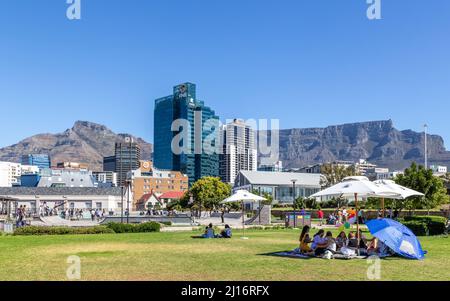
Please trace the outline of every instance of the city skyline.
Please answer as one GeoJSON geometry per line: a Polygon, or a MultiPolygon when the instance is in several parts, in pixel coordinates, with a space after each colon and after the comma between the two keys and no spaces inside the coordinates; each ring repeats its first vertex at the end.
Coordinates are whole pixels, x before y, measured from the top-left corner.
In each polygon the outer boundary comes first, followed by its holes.
{"type": "Polygon", "coordinates": [[[222,119],[280,119],[280,128],[308,128],[363,121],[393,119],[397,128],[423,131],[423,123],[429,124],[429,133],[441,135],[449,149],[450,133],[446,117],[450,107],[448,100],[450,93],[450,62],[445,58],[450,49],[448,38],[450,21],[445,13],[450,7],[448,1],[441,0],[430,3],[416,3],[406,0],[383,2],[383,20],[369,21],[365,16],[366,2],[288,1],[282,6],[274,2],[262,3],[253,1],[243,4],[237,1],[222,3],[173,1],[156,3],[137,1],[126,6],[109,1],[83,2],[82,20],[69,22],[65,15],[66,1],[38,4],[25,0],[0,4],[0,34],[6,47],[0,49],[0,103],[13,112],[19,113],[25,122],[17,122],[16,114],[4,114],[3,121],[14,127],[0,136],[0,147],[8,146],[35,134],[61,132],[78,120],[86,120],[106,125],[116,132],[127,132],[153,142],[153,129],[151,117],[154,108],[153,99],[170,94],[170,87],[177,83],[193,82],[199,85],[199,93],[222,119]],[[187,12],[190,22],[183,22],[187,12]]]}

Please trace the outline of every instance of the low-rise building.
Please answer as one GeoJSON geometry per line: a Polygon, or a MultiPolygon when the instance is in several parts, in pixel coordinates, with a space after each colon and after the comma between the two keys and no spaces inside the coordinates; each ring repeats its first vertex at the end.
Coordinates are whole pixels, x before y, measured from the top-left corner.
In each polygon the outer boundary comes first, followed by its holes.
{"type": "Polygon", "coordinates": [[[92,172],[92,174],[95,180],[96,186],[104,186],[117,187],[117,173],[116,173],[112,171],[104,171],[100,172],[92,172]]]}
{"type": "Polygon", "coordinates": [[[6,162],[0,162],[0,187],[5,187],[20,186],[20,183],[22,171],[21,165],[20,163],[6,162]]]}
{"type": "Polygon", "coordinates": [[[433,172],[434,175],[438,176],[442,176],[446,174],[447,174],[448,170],[447,166],[433,165],[431,165],[430,168],[433,172]]]}
{"type": "Polygon", "coordinates": [[[94,182],[94,177],[92,176],[92,172],[86,170],[66,169],[53,169],[49,170],[42,170],[40,179],[37,187],[95,187],[94,182]]]}
{"type": "Polygon", "coordinates": [[[283,172],[283,163],[282,161],[278,161],[272,164],[260,164],[258,168],[257,169],[258,171],[273,172],[283,172]]]}
{"type": "Polygon", "coordinates": [[[131,187],[134,198],[134,205],[146,194],[152,193],[161,194],[172,191],[181,192],[185,192],[188,190],[189,180],[187,176],[177,171],[167,171],[154,168],[151,161],[140,161],[140,168],[129,173],[128,177],[131,181],[131,187]]]}
{"type": "Polygon", "coordinates": [[[151,193],[145,194],[137,201],[135,205],[137,211],[147,211],[147,210],[156,208],[158,206],[162,206],[161,200],[159,198],[159,194],[152,192],[151,193]]]}
{"type": "Polygon", "coordinates": [[[87,163],[69,162],[59,162],[56,167],[59,169],[76,169],[89,170],[89,166],[87,163]]]}
{"type": "Polygon", "coordinates": [[[313,194],[321,190],[322,175],[318,174],[297,173],[279,172],[246,171],[241,171],[236,179],[235,183],[234,190],[243,189],[250,191],[256,191],[261,194],[267,193],[272,196],[275,203],[288,204],[292,204],[294,199],[294,186],[295,188],[295,198],[302,197],[307,198],[313,194]]]}
{"type": "Polygon", "coordinates": [[[183,197],[185,193],[186,192],[176,191],[170,191],[165,193],[164,193],[161,195],[159,197],[161,203],[164,208],[169,204],[172,202],[181,200],[183,197]]]}
{"type": "Polygon", "coordinates": [[[0,188],[0,201],[3,199],[15,199],[14,206],[25,205],[31,214],[39,214],[44,206],[61,210],[64,209],[84,209],[88,210],[93,208],[103,210],[107,212],[120,212],[122,204],[121,199],[121,189],[116,187],[112,188],[76,187],[12,187],[8,188],[0,188]]]}
{"type": "Polygon", "coordinates": [[[367,170],[365,176],[367,176],[371,181],[380,180],[386,180],[391,179],[391,174],[388,168],[373,168],[367,170]]]}

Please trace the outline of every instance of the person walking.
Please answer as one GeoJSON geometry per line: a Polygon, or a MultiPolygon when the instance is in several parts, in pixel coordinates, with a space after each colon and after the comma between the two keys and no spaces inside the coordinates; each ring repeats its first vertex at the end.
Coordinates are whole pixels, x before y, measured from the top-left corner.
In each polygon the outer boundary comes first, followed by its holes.
{"type": "Polygon", "coordinates": [[[324,212],[323,212],[321,208],[320,207],[318,211],[319,225],[322,226],[323,224],[324,212]]]}

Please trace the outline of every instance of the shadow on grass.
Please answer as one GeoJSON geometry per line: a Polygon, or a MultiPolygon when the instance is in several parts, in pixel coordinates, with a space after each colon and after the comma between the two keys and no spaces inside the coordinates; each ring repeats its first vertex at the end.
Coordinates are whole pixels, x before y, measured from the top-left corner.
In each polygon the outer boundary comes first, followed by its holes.
{"type": "Polygon", "coordinates": [[[269,253],[257,254],[257,256],[266,256],[284,258],[302,259],[306,259],[307,260],[315,258],[316,257],[313,257],[307,256],[292,252],[293,251],[281,251],[277,252],[273,252],[269,253]]]}

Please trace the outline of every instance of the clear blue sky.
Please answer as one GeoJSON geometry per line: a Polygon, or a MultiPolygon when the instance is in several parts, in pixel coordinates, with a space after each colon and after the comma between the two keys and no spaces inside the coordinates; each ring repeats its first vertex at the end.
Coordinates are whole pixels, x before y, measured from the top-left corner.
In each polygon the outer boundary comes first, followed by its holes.
{"type": "Polygon", "coordinates": [[[369,21],[366,17],[366,0],[144,0],[82,0],[82,21],[69,21],[66,17],[67,0],[0,0],[0,93],[1,115],[0,146],[6,146],[34,134],[45,132],[59,132],[71,127],[75,120],[87,120],[104,124],[117,132],[129,132],[153,142],[153,115],[154,99],[171,93],[173,84],[189,81],[198,84],[198,95],[223,118],[279,118],[282,128],[324,126],[349,122],[386,119],[392,118],[397,128],[420,130],[425,122],[429,123],[430,132],[442,135],[450,146],[450,0],[382,0],[382,21],[369,21]]]}

